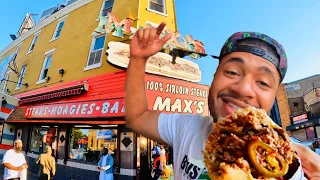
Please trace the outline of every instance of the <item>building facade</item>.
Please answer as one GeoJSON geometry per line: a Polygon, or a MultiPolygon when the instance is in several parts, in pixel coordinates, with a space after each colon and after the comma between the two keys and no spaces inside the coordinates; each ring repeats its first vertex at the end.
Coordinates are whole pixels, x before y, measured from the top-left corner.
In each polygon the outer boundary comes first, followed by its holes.
{"type": "MultiPolygon", "coordinates": [[[[167,28],[165,32],[177,32],[175,10],[173,1],[167,0],[67,0],[64,4],[45,10],[37,24],[27,15],[17,35],[12,37],[13,41],[0,52],[1,80],[1,87],[5,94],[19,99],[19,103],[15,109],[5,121],[3,128],[3,135],[1,139],[3,146],[12,145],[14,139],[21,139],[24,145],[23,149],[27,157],[30,173],[38,174],[39,166],[35,164],[35,160],[43,150],[46,145],[52,146],[57,163],[57,179],[97,179],[99,175],[97,164],[103,147],[107,147],[113,150],[115,163],[113,168],[116,179],[144,179],[142,169],[148,168],[151,161],[151,150],[157,143],[135,133],[125,127],[124,90],[124,85],[126,74],[125,69],[128,64],[128,44],[137,29],[142,27],[158,25],[163,21],[167,23],[167,28]]],[[[157,54],[148,61],[145,82],[149,108],[168,113],[184,113],[208,115],[207,99],[209,86],[197,84],[201,79],[201,72],[198,65],[189,60],[181,58],[176,58],[176,64],[172,64],[172,56],[162,52],[157,54]]],[[[204,52],[203,46],[201,42],[193,40],[191,36],[182,36],[176,33],[164,48],[170,51],[174,47],[187,48],[190,44],[197,49],[186,49],[195,51],[204,52]]],[[[164,144],[167,149],[168,162],[172,164],[172,150],[164,144]]],[[[197,58],[196,53],[189,57],[197,58]]]]}
{"type": "Polygon", "coordinates": [[[287,107],[283,108],[285,112],[290,112],[290,124],[286,125],[287,130],[291,132],[292,136],[304,141],[309,140],[320,137],[320,122],[319,124],[320,118],[320,75],[319,74],[292,82],[284,84],[284,87],[286,91],[287,101],[287,107]]]}

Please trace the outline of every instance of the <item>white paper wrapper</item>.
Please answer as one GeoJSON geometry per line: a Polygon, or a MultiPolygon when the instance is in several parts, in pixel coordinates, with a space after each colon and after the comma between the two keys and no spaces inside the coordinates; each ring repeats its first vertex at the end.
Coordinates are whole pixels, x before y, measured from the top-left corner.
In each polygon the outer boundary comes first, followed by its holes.
{"type": "Polygon", "coordinates": [[[20,180],[27,180],[27,169],[23,169],[20,173],[20,180]]]}
{"type": "Polygon", "coordinates": [[[304,175],[304,171],[303,173],[301,162],[299,158],[299,163],[300,165],[298,169],[291,179],[289,180],[307,180],[307,179],[304,175]]]}

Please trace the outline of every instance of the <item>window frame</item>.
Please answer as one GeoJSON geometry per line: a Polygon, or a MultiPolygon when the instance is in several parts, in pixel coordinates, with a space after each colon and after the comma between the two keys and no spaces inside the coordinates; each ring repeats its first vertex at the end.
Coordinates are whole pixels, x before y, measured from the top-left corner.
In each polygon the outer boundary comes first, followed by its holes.
{"type": "MultiPolygon", "coordinates": [[[[70,132],[68,136],[68,144],[66,144],[67,152],[67,154],[65,156],[68,162],[69,161],[81,163],[88,164],[97,164],[94,162],[88,162],[80,160],[75,159],[71,159],[69,156],[69,155],[71,151],[73,142],[71,141],[72,139],[72,130],[75,129],[83,129],[90,130],[88,129],[99,130],[116,130],[117,132],[116,143],[116,147],[115,147],[117,151],[120,151],[120,143],[121,143],[119,138],[120,136],[119,126],[113,127],[92,127],[75,127],[78,125],[73,125],[75,126],[70,127],[70,132]]],[[[115,151],[114,153],[117,157],[116,156],[115,163],[117,158],[117,162],[119,162],[119,156],[115,151]]],[[[101,151],[100,149],[99,151],[101,151]]],[[[89,142],[89,139],[88,140],[89,142]]],[[[89,143],[88,144],[89,146],[89,143]]]]}
{"type": "MultiPolygon", "coordinates": [[[[40,73],[38,81],[37,80],[36,84],[40,84],[45,82],[46,81],[46,77],[45,79],[41,79],[42,75],[43,75],[45,66],[48,60],[48,58],[51,54],[52,57],[55,50],[55,49],[55,48],[48,51],[45,53],[45,57],[43,63],[40,73]]],[[[51,60],[52,62],[52,59],[51,60]]]]}
{"type": "Polygon", "coordinates": [[[154,2],[151,2],[151,0],[148,0],[148,5],[147,9],[148,11],[156,13],[160,15],[168,17],[167,12],[166,4],[166,0],[162,0],[163,2],[163,12],[160,12],[156,10],[154,10],[150,8],[150,4],[154,2]]]}
{"type": "Polygon", "coordinates": [[[8,81],[10,78],[10,73],[6,73],[3,86],[2,87],[2,91],[0,92],[4,93],[8,91],[6,91],[7,87],[8,81]]]}
{"type": "Polygon", "coordinates": [[[63,27],[64,29],[66,18],[69,16],[67,15],[63,17],[58,20],[57,23],[55,30],[50,41],[49,42],[55,41],[56,40],[60,38],[61,34],[61,31],[60,34],[58,37],[55,37],[57,33],[57,31],[59,27],[60,23],[64,22],[64,24],[61,30],[62,32],[63,27]]]}
{"type": "Polygon", "coordinates": [[[21,68],[20,75],[18,79],[17,84],[15,90],[17,90],[21,88],[24,77],[26,72],[27,66],[28,65],[23,65],[21,68]],[[20,83],[18,82],[21,81],[20,83]],[[23,70],[23,74],[22,72],[23,70]]]}
{"type": "Polygon", "coordinates": [[[93,34],[90,48],[86,64],[86,68],[85,66],[84,71],[85,71],[101,67],[102,65],[102,61],[103,53],[105,48],[106,38],[106,34],[93,34]],[[87,65],[89,64],[90,56],[90,55],[93,51],[96,41],[96,39],[101,37],[104,36],[105,36],[105,39],[103,45],[102,52],[99,63],[98,63],[91,65],[87,65]]]}
{"type": "Polygon", "coordinates": [[[109,1],[113,1],[113,2],[112,6],[108,7],[107,9],[111,8],[111,12],[114,4],[114,0],[103,0],[102,5],[99,12],[99,16],[102,16],[104,8],[105,3],[109,1]]]}
{"type": "Polygon", "coordinates": [[[41,30],[35,33],[32,41],[30,45],[27,53],[25,54],[28,54],[32,52],[33,52],[34,47],[36,43],[36,41],[38,40],[40,32],[41,32],[41,30]],[[33,46],[33,49],[30,48],[33,46]],[[37,40],[35,39],[37,38],[37,40]]]}

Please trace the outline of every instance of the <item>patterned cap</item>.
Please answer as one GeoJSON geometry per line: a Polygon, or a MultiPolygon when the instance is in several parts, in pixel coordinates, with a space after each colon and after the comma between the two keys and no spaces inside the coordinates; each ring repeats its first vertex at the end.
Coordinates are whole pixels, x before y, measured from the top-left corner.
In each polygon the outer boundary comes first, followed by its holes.
{"type": "Polygon", "coordinates": [[[266,35],[260,33],[254,32],[238,32],[229,37],[229,38],[225,43],[221,50],[220,55],[220,59],[221,59],[228,54],[232,53],[233,52],[247,52],[260,56],[269,61],[276,66],[281,78],[281,82],[284,78],[287,70],[287,57],[284,49],[281,44],[272,38],[266,35]],[[274,57],[271,53],[257,47],[241,45],[236,45],[239,40],[247,39],[245,38],[250,38],[259,39],[264,41],[275,48],[277,52],[278,57],[274,57]]]}

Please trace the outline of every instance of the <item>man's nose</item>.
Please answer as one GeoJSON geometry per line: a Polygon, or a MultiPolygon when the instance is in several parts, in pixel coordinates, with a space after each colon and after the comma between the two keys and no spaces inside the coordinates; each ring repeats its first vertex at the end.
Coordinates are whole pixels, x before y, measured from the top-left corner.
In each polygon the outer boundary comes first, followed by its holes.
{"type": "Polygon", "coordinates": [[[248,100],[256,97],[255,91],[254,90],[254,86],[255,84],[251,77],[246,76],[248,77],[244,76],[246,77],[241,78],[241,79],[231,86],[231,90],[235,92],[234,93],[238,94],[240,98],[241,97],[246,98],[246,100],[248,100]]]}

